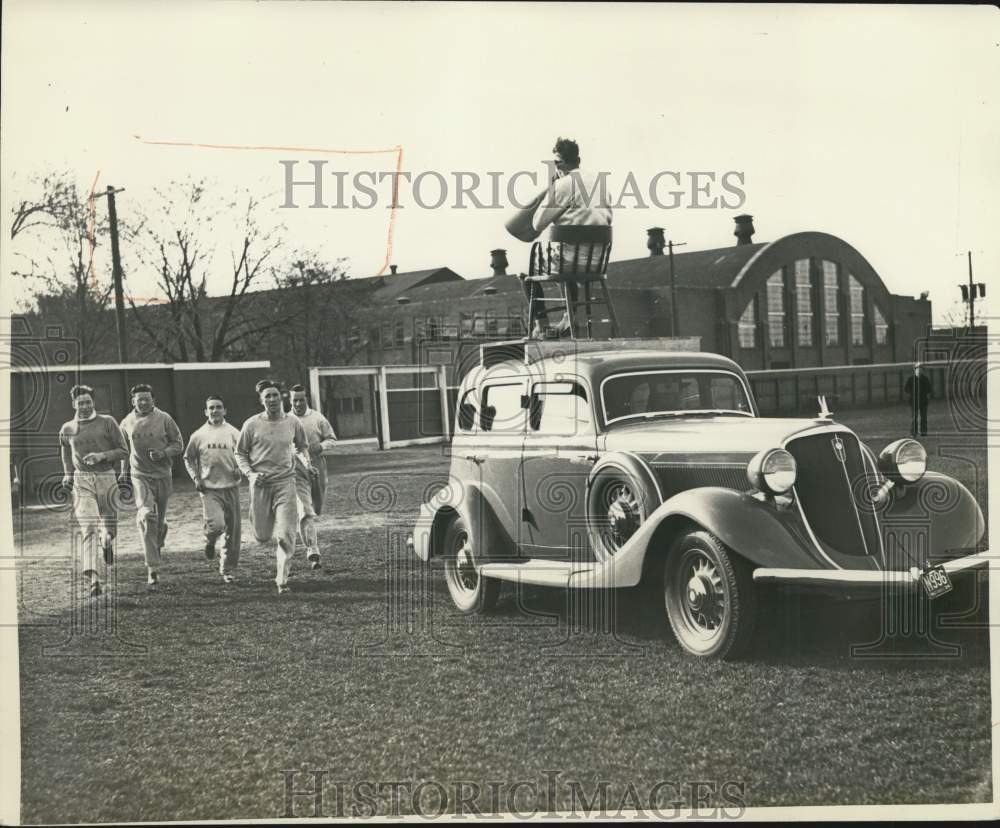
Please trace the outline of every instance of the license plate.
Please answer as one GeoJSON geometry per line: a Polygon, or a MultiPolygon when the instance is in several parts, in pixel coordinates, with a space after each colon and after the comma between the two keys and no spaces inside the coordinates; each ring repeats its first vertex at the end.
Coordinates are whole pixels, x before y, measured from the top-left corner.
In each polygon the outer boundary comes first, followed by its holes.
{"type": "Polygon", "coordinates": [[[950,592],[953,588],[949,575],[941,566],[936,566],[928,569],[921,574],[919,580],[930,599],[934,599],[950,592]]]}

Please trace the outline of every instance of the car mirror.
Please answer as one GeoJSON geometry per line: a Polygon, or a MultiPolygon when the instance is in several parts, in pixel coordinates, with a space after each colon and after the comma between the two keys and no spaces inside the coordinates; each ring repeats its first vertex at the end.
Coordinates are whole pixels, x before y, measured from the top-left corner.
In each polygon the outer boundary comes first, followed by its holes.
{"type": "Polygon", "coordinates": [[[465,403],[460,406],[459,415],[459,428],[464,431],[469,431],[474,427],[476,411],[475,406],[469,403],[465,403]]]}

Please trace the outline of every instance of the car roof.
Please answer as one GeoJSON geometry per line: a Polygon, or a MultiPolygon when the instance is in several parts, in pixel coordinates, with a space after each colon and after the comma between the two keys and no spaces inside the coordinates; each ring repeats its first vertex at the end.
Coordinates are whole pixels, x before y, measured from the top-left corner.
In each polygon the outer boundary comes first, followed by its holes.
{"type": "Polygon", "coordinates": [[[679,351],[629,348],[573,352],[572,343],[565,343],[560,352],[527,361],[523,359],[503,359],[470,372],[464,385],[490,378],[530,376],[539,380],[552,380],[564,375],[575,375],[587,379],[595,388],[608,376],[635,370],[666,369],[723,370],[742,375],[742,371],[736,362],[717,354],[693,351],[679,351]]]}

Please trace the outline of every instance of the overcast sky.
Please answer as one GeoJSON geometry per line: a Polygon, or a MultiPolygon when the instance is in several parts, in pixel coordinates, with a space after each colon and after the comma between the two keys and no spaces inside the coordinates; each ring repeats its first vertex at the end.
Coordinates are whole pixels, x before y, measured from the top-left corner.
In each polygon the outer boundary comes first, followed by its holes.
{"type": "MultiPolygon", "coordinates": [[[[421,209],[404,181],[390,258],[402,271],[447,265],[468,278],[488,275],[490,248],[507,248],[512,270],[526,269],[527,247],[504,233],[504,209],[455,209],[454,173],[499,173],[504,206],[507,178],[521,169],[545,177],[542,164],[558,134],[579,140],[585,167],[609,172],[609,189],[617,197],[631,172],[647,202],[649,182],[660,172],[679,172],[682,186],[660,177],[661,208],[626,195],[615,215],[615,260],[645,255],[646,227],[661,226],[688,250],[731,245],[734,214],[753,213],[759,242],[802,230],[827,231],[857,247],[896,294],[930,293],[937,321],[953,305],[971,248],[978,282],[998,271],[1000,155],[1000,14],[990,7],[845,7],[445,4],[51,2],[17,0],[3,4],[2,155],[5,215],[29,175],[68,168],[80,184],[123,187],[117,209],[127,218],[173,179],[209,177],[223,195],[244,184],[262,197],[265,219],[287,224],[287,248],[310,249],[329,259],[349,257],[351,276],[373,275],[387,261],[388,185],[379,186],[375,208],[309,209],[310,193],[297,189],[298,210],[283,209],[283,160],[298,160],[297,176],[311,176],[310,160],[324,160],[325,201],[336,201],[335,172],[346,172],[345,198],[350,203],[354,173],[395,169],[396,153],[322,154],[316,150],[403,150],[403,171],[441,173],[450,183],[445,206],[421,209]],[[305,151],[213,149],[151,142],[299,148],[305,151]],[[708,194],[691,193],[691,172],[714,173],[708,194]],[[726,172],[742,174],[742,198],[719,187],[726,172]],[[669,190],[684,192],[673,210],[669,190]]],[[[214,232],[218,267],[209,291],[222,289],[228,235],[214,232]]],[[[153,291],[153,278],[129,259],[128,284],[136,293],[153,291]]],[[[16,255],[30,253],[31,238],[8,243],[4,232],[4,283],[16,255]]],[[[438,200],[439,185],[425,175],[420,192],[426,204],[438,200]]],[[[535,188],[523,180],[517,192],[525,196],[535,188]]],[[[477,194],[490,203],[488,179],[477,194]]]]}

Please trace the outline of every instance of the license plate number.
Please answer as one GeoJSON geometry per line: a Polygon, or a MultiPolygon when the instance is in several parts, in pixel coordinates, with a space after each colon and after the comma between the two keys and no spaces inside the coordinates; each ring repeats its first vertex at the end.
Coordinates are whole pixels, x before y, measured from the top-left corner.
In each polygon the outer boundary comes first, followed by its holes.
{"type": "Polygon", "coordinates": [[[922,573],[919,580],[929,598],[934,599],[952,591],[953,587],[948,573],[941,566],[937,566],[929,569],[922,573]]]}

